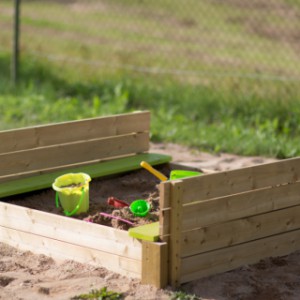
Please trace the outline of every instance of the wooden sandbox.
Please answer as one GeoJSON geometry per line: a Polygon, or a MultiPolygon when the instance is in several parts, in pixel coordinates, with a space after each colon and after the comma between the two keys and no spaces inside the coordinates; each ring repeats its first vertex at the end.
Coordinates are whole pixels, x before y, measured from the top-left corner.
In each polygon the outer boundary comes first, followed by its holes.
{"type": "MultiPolygon", "coordinates": [[[[123,275],[140,278],[143,283],[163,287],[170,284],[174,287],[192,280],[233,269],[243,265],[256,262],[265,257],[285,255],[300,248],[300,222],[297,217],[300,207],[299,179],[300,159],[296,158],[277,162],[225,172],[220,172],[160,183],[160,205],[159,232],[160,242],[151,242],[135,239],[129,236],[128,232],[101,225],[86,222],[0,201],[0,241],[24,249],[58,258],[71,259],[81,262],[99,265],[123,275]]],[[[127,114],[12,130],[0,132],[0,198],[50,187],[56,177],[67,172],[86,172],[95,178],[140,169],[139,162],[144,160],[153,165],[168,163],[172,165],[168,156],[149,153],[150,112],[137,112],[127,114]]]]}

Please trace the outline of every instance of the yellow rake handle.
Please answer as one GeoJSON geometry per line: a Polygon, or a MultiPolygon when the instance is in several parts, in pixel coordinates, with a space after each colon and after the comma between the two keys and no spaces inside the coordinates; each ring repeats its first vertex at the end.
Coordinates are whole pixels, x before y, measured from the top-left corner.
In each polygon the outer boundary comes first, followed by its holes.
{"type": "Polygon", "coordinates": [[[167,181],[168,179],[165,175],[160,172],[152,167],[151,165],[144,161],[143,161],[140,163],[141,167],[145,168],[147,170],[155,176],[162,181],[167,181]]]}

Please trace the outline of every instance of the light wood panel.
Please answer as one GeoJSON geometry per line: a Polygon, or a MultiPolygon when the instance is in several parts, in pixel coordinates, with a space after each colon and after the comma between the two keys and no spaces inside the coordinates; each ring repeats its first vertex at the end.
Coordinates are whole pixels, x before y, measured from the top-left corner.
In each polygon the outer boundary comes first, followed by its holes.
{"type": "Polygon", "coordinates": [[[136,240],[128,236],[128,232],[101,225],[89,223],[84,221],[27,208],[16,206],[18,205],[9,204],[0,202],[0,225],[12,229],[30,233],[37,236],[45,236],[49,238],[84,247],[90,248],[124,257],[141,260],[141,244],[136,240]]]}
{"type": "Polygon", "coordinates": [[[43,236],[30,233],[1,226],[0,227],[0,240],[5,243],[23,250],[29,250],[35,253],[47,255],[57,259],[69,259],[84,263],[88,263],[92,265],[101,266],[123,275],[132,277],[141,278],[141,260],[132,259],[92,248],[81,246],[50,238],[47,236],[43,236]]]}
{"type": "Polygon", "coordinates": [[[182,233],[181,240],[182,244],[181,248],[183,257],[194,255],[209,251],[227,247],[238,244],[277,234],[286,232],[300,228],[300,206],[297,206],[288,208],[254,216],[223,223],[216,224],[206,227],[199,228],[194,230],[182,233]]]}
{"type": "Polygon", "coordinates": [[[16,173],[25,172],[38,169],[45,169],[62,165],[72,164],[84,161],[92,161],[101,158],[101,159],[126,154],[143,152],[148,150],[149,146],[149,137],[148,133],[134,133],[128,135],[90,140],[39,148],[9,153],[0,155],[0,175],[3,176],[16,173]]]}
{"type": "Polygon", "coordinates": [[[0,131],[0,153],[3,153],[17,151],[65,143],[70,143],[74,142],[108,137],[111,136],[122,135],[134,132],[140,132],[149,131],[150,123],[150,114],[147,110],[146,112],[140,112],[103,117],[95,118],[52,124],[31,127],[4,131],[0,131]]]}
{"type": "Polygon", "coordinates": [[[151,242],[143,241],[142,246],[142,281],[141,279],[142,284],[149,284],[153,285],[158,288],[162,288],[166,286],[168,282],[168,275],[167,271],[168,265],[168,253],[167,249],[168,245],[165,243],[155,243],[151,242]]]}
{"type": "Polygon", "coordinates": [[[160,213],[159,218],[159,233],[161,240],[165,241],[163,237],[169,234],[170,216],[170,198],[171,182],[169,181],[167,182],[161,183],[159,186],[160,193],[159,204],[160,209],[159,212],[160,213]]]}
{"type": "Polygon", "coordinates": [[[300,182],[296,183],[258,190],[233,195],[199,202],[192,205],[187,205],[183,207],[183,211],[182,230],[185,231],[195,229],[203,226],[207,226],[211,224],[225,222],[231,220],[245,217],[283,208],[300,204],[300,182]]]}
{"type": "Polygon", "coordinates": [[[298,158],[225,172],[187,178],[182,179],[181,199],[178,200],[179,194],[171,195],[169,199],[169,207],[164,206],[164,211],[169,212],[171,217],[169,231],[165,221],[161,233],[161,238],[170,243],[170,272],[175,273],[171,278],[170,282],[173,286],[196,279],[236,268],[244,264],[248,264],[270,256],[285,255],[300,248],[300,222],[297,217],[300,212],[300,184],[299,180],[300,168],[300,160],[298,158]],[[179,224],[180,232],[172,230],[172,215],[181,210],[179,224]],[[176,245],[177,252],[176,261],[172,256],[172,243],[180,236],[180,246],[176,245]],[[180,275],[176,274],[176,265],[180,266],[180,275]]]}
{"type": "Polygon", "coordinates": [[[193,177],[184,179],[183,194],[183,203],[190,203],[199,200],[206,200],[233,194],[245,192],[251,190],[287,183],[291,183],[300,180],[300,158],[293,158],[271,163],[223,172],[193,177]]]}
{"type": "Polygon", "coordinates": [[[179,285],[181,268],[181,260],[180,258],[182,249],[181,248],[181,240],[182,204],[182,183],[179,179],[178,181],[171,181],[171,187],[170,194],[172,201],[172,208],[170,212],[170,226],[169,249],[170,264],[169,271],[169,281],[173,288],[177,287],[179,285]]]}
{"type": "Polygon", "coordinates": [[[274,257],[286,255],[300,248],[300,230],[293,231],[281,234],[239,245],[225,248],[222,249],[201,254],[182,259],[181,278],[180,282],[183,283],[204,277],[231,270],[246,264],[251,264],[257,262],[261,259],[272,256],[274,257]]]}

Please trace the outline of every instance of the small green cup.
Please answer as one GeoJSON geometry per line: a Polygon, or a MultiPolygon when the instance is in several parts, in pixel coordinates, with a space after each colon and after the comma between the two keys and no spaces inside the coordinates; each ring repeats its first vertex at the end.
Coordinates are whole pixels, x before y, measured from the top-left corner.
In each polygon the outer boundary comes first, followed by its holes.
{"type": "Polygon", "coordinates": [[[140,217],[144,217],[148,214],[150,209],[150,205],[147,201],[140,199],[133,201],[130,206],[130,209],[134,216],[140,217]]]}

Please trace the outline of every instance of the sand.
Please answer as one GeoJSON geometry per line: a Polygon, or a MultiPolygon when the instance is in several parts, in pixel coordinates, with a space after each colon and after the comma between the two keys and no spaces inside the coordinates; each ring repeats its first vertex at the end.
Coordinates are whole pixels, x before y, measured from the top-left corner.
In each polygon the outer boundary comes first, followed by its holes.
{"type": "MultiPolygon", "coordinates": [[[[139,280],[125,277],[109,271],[99,265],[98,267],[67,260],[61,261],[53,259],[44,255],[22,250],[0,243],[0,299],[70,299],[74,296],[104,287],[123,294],[123,299],[171,299],[172,292],[170,288],[160,290],[148,285],[141,285],[139,280]]],[[[196,295],[194,299],[211,299],[220,300],[227,299],[264,300],[273,299],[279,300],[288,299],[300,299],[300,251],[283,257],[269,258],[252,265],[246,265],[232,271],[194,281],[181,286],[181,290],[188,294],[196,295]]],[[[172,154],[173,161],[202,169],[206,172],[222,171],[274,161],[275,159],[256,157],[243,157],[227,154],[214,155],[200,152],[175,144],[151,144],[151,152],[172,154]]],[[[137,197],[129,194],[126,199],[137,197]]],[[[125,194],[120,193],[120,197],[125,194]]]]}

